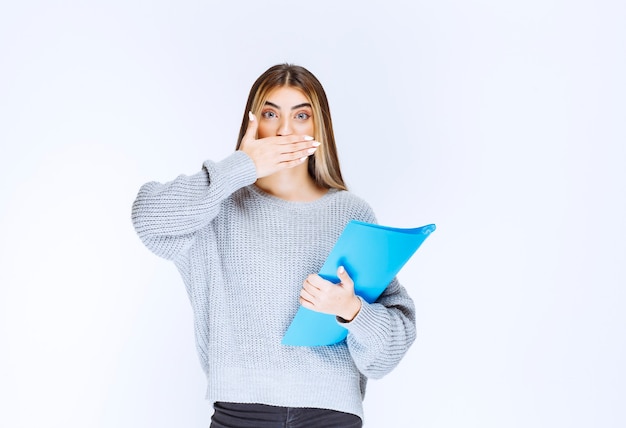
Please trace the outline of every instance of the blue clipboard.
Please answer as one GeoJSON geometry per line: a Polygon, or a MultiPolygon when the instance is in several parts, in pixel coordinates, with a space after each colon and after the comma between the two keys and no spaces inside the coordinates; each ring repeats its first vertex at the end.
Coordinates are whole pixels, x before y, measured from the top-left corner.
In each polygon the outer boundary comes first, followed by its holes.
{"type": "MultiPolygon", "coordinates": [[[[340,282],[336,274],[338,267],[343,266],[355,283],[355,293],[369,303],[374,302],[425,240],[437,227],[433,224],[409,229],[395,228],[352,220],[346,226],[318,274],[325,279],[335,283],[340,282]]],[[[319,346],[336,344],[345,339],[348,331],[338,323],[335,316],[313,311],[301,306],[297,312],[282,340],[282,345],[301,346],[319,346]]]]}

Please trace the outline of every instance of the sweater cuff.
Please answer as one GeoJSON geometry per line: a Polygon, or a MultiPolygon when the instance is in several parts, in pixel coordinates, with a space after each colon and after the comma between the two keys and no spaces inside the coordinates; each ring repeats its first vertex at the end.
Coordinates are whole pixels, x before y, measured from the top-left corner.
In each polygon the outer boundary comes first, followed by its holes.
{"type": "Polygon", "coordinates": [[[257,180],[256,171],[256,166],[250,157],[242,151],[235,151],[221,161],[216,163],[209,161],[205,161],[203,165],[209,174],[210,181],[213,181],[213,177],[220,177],[220,181],[222,181],[227,188],[227,193],[231,194],[239,189],[252,184],[257,180]]]}
{"type": "Polygon", "coordinates": [[[385,325],[384,320],[380,318],[380,311],[376,310],[375,305],[369,303],[359,296],[357,296],[361,301],[361,308],[360,310],[352,321],[341,323],[338,319],[338,322],[352,334],[358,337],[368,337],[380,335],[381,331],[381,327],[385,325]]]}

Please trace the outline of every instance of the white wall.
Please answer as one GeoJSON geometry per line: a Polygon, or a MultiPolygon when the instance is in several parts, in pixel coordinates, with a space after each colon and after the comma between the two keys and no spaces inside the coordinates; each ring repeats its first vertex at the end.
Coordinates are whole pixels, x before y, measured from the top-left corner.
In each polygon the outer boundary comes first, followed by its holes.
{"type": "Polygon", "coordinates": [[[626,8],[622,1],[484,1],[280,2],[6,1],[0,7],[0,427],[207,427],[211,411],[203,399],[205,384],[194,349],[190,306],[175,268],[143,249],[130,224],[130,206],[141,183],[196,172],[205,158],[220,159],[232,151],[250,84],[267,67],[284,60],[307,66],[325,84],[331,104],[344,173],[353,191],[371,202],[381,223],[408,227],[434,222],[439,227],[399,275],[418,305],[419,338],[399,367],[385,379],[371,382],[365,402],[367,427],[618,427],[626,426],[626,313],[626,103],[626,8]]]}

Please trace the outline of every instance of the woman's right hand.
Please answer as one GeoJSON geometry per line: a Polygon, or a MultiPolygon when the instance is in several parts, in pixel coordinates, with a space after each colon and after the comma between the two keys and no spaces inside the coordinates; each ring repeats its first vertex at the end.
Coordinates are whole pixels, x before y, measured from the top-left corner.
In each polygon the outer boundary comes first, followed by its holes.
{"type": "Polygon", "coordinates": [[[265,177],[284,169],[292,168],[306,161],[308,157],[316,151],[320,143],[314,140],[312,136],[300,135],[274,136],[260,139],[256,139],[256,135],[258,126],[258,122],[253,114],[249,113],[250,118],[246,132],[241,142],[239,149],[248,155],[253,161],[256,167],[257,173],[257,178],[265,177]]]}

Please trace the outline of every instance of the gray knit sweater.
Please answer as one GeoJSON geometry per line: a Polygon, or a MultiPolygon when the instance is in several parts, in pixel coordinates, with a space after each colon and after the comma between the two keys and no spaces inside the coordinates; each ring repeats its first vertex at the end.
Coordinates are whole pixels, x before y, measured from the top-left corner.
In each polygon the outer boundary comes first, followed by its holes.
{"type": "Polygon", "coordinates": [[[281,340],[299,306],[299,292],[307,274],[318,272],[345,225],[352,219],[368,222],[376,221],[371,208],[363,201],[347,191],[332,190],[314,202],[290,202],[269,195],[254,185],[256,174],[254,163],[244,152],[237,151],[220,162],[205,161],[202,171],[192,176],[182,175],[165,184],[150,182],[141,187],[133,206],[132,221],[141,240],[154,253],[175,263],[186,287],[193,309],[197,352],[208,382],[206,398],[212,403],[216,401],[259,403],[281,406],[327,408],[363,416],[362,404],[367,378],[380,378],[395,367],[415,339],[414,304],[404,289],[395,278],[375,304],[362,303],[362,308],[352,322],[341,324],[349,330],[348,339],[336,345],[316,347],[295,347],[282,345],[281,340]]]}

